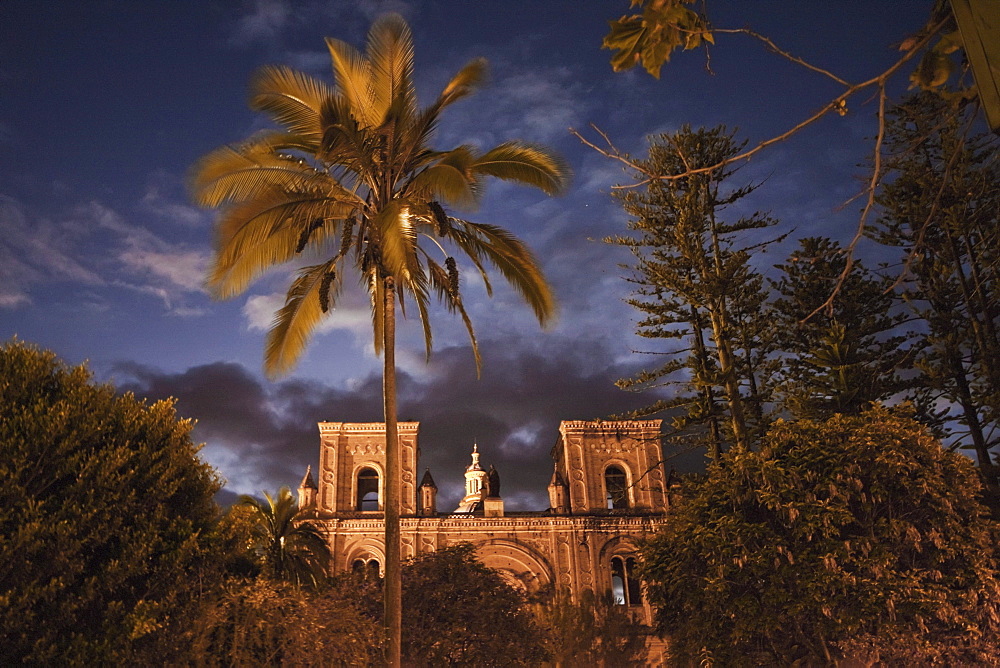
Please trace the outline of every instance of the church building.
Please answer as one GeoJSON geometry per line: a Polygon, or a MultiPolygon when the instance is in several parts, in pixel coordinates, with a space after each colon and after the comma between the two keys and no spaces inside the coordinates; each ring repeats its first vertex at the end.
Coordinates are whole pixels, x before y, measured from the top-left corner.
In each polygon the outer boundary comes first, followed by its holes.
{"type": "MultiPolygon", "coordinates": [[[[553,451],[553,471],[548,488],[549,508],[532,511],[505,511],[498,471],[484,469],[477,444],[472,446],[465,474],[465,495],[457,508],[438,508],[436,485],[429,469],[418,481],[419,422],[398,423],[402,479],[401,541],[403,559],[462,542],[472,543],[481,562],[499,571],[509,583],[527,592],[569,590],[575,601],[587,589],[601,597],[611,591],[613,602],[627,607],[635,620],[650,625],[653,616],[636,576],[639,540],[657,530],[668,504],[668,482],[661,456],[660,421],[562,421],[553,451]]],[[[299,506],[311,509],[333,555],[332,571],[380,572],[384,563],[383,508],[385,472],[384,423],[319,422],[320,448],[318,480],[308,470],[299,488],[299,506]]]]}

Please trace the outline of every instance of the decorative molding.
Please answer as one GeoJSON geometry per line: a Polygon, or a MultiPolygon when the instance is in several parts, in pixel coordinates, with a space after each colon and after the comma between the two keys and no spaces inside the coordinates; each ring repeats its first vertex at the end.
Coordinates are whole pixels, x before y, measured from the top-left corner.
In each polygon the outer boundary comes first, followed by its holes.
{"type": "MultiPolygon", "coordinates": [[[[330,433],[339,433],[343,434],[360,433],[385,433],[385,422],[359,423],[331,422],[318,422],[318,427],[321,434],[330,433]]],[[[416,433],[419,429],[419,422],[401,422],[397,423],[397,434],[412,433],[416,433]]]]}
{"type": "Polygon", "coordinates": [[[626,420],[624,421],[562,421],[560,425],[560,431],[564,433],[571,431],[601,432],[618,431],[628,433],[632,433],[640,431],[659,431],[663,420],[626,420]]]}

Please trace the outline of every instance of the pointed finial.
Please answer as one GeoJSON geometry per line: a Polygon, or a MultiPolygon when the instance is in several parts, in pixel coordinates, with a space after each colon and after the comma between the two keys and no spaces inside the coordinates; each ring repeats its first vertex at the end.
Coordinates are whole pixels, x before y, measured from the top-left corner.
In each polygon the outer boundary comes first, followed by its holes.
{"type": "Polygon", "coordinates": [[[316,483],[314,482],[311,470],[311,465],[307,465],[307,470],[305,476],[300,484],[300,488],[317,489],[316,483]]]}
{"type": "Polygon", "coordinates": [[[478,444],[474,442],[473,450],[471,456],[472,463],[466,470],[471,471],[482,470],[479,463],[480,455],[478,451],[478,444]]]}

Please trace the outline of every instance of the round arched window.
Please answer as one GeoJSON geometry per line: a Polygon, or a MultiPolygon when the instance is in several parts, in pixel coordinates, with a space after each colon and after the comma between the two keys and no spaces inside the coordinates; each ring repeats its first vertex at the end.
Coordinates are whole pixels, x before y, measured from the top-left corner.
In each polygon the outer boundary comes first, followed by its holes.
{"type": "Polygon", "coordinates": [[[374,469],[365,467],[359,470],[357,475],[356,496],[356,510],[361,511],[376,511],[380,509],[379,502],[379,475],[374,469]]]}
{"type": "Polygon", "coordinates": [[[604,477],[605,481],[606,500],[608,509],[621,509],[629,507],[628,496],[628,488],[627,477],[624,471],[618,466],[612,465],[606,468],[604,477]]]}

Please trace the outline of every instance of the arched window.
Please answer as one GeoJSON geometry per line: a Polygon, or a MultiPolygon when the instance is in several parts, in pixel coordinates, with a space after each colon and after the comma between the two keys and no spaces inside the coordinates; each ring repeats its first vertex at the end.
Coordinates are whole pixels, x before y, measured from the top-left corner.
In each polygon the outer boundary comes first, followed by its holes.
{"type": "Polygon", "coordinates": [[[627,478],[625,472],[617,466],[611,465],[605,471],[605,482],[607,506],[608,509],[621,509],[629,507],[628,498],[628,489],[627,478]]]}
{"type": "Polygon", "coordinates": [[[356,559],[352,565],[352,572],[355,578],[359,580],[376,580],[381,577],[380,570],[380,564],[378,560],[372,558],[367,560],[363,559],[356,559]]]}
{"type": "Polygon", "coordinates": [[[642,604],[642,596],[640,583],[636,575],[637,564],[635,558],[616,556],[611,559],[612,583],[612,600],[615,605],[638,606],[642,604]]]}
{"type": "Polygon", "coordinates": [[[370,468],[363,468],[358,471],[357,479],[356,498],[356,510],[361,511],[375,511],[379,510],[379,476],[377,472],[370,468]]]}

